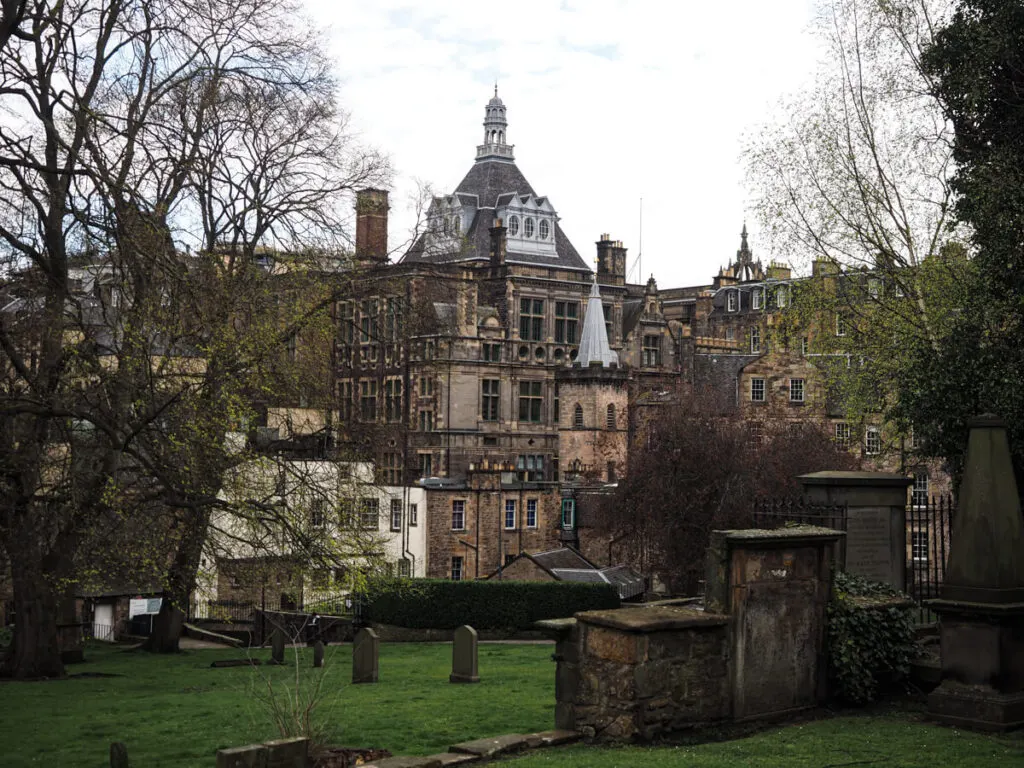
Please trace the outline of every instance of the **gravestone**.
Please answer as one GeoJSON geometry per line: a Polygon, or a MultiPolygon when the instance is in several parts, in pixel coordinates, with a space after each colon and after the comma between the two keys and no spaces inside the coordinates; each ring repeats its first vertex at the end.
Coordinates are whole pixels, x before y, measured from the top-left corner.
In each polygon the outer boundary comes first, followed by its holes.
{"type": "Polygon", "coordinates": [[[480,681],[478,673],[478,635],[475,629],[467,625],[462,625],[454,631],[452,672],[450,676],[450,683],[476,683],[480,681]]]}
{"type": "Polygon", "coordinates": [[[875,581],[886,583],[900,590],[906,590],[906,518],[907,488],[914,480],[903,475],[890,473],[851,471],[823,471],[800,476],[805,498],[813,504],[846,506],[846,538],[839,551],[839,567],[847,572],[875,581]]]}
{"type": "Polygon", "coordinates": [[[111,743],[110,750],[110,768],[129,768],[130,765],[128,757],[126,745],[120,742],[111,743]]]}
{"type": "Polygon", "coordinates": [[[281,665],[284,663],[285,643],[284,634],[280,628],[276,628],[272,633],[271,640],[272,650],[270,664],[275,665],[281,665]]]}
{"type": "Polygon", "coordinates": [[[377,683],[379,678],[379,639],[376,633],[371,628],[364,628],[357,633],[353,642],[352,683],[377,683]]]}
{"type": "Polygon", "coordinates": [[[314,643],[313,650],[313,664],[314,668],[320,668],[323,666],[324,652],[324,645],[322,641],[318,640],[314,643]]]}

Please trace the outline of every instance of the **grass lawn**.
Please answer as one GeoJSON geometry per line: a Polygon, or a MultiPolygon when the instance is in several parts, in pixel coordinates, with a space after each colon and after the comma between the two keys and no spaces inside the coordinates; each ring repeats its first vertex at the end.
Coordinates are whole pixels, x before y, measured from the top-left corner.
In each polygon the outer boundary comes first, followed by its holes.
{"type": "Polygon", "coordinates": [[[688,768],[776,768],[817,768],[855,766],[875,766],[889,768],[992,768],[1024,766],[1024,737],[1018,734],[996,737],[947,728],[924,722],[921,715],[893,710],[882,715],[840,716],[772,729],[751,736],[730,741],[677,746],[602,748],[573,747],[545,750],[501,763],[505,768],[662,768],[681,766],[688,768]]]}
{"type": "MultiPolygon", "coordinates": [[[[266,710],[252,696],[253,687],[265,692],[267,677],[278,687],[294,681],[296,666],[210,669],[212,660],[243,657],[242,650],[202,650],[162,658],[101,644],[87,646],[87,663],[68,667],[70,675],[114,674],[119,677],[85,677],[32,683],[0,682],[0,764],[5,768],[34,765],[106,768],[110,742],[125,741],[133,765],[213,767],[215,750],[278,737],[266,710]]],[[[555,665],[550,658],[553,645],[479,645],[480,684],[450,684],[451,646],[447,644],[381,644],[379,684],[351,685],[351,646],[327,647],[324,687],[333,743],[347,746],[388,748],[395,754],[426,754],[446,750],[451,743],[503,733],[540,731],[553,727],[555,665]]],[[[300,649],[301,669],[304,676],[313,675],[311,650],[300,649]]],[[[270,657],[268,648],[254,652],[264,662],[270,657]]]]}

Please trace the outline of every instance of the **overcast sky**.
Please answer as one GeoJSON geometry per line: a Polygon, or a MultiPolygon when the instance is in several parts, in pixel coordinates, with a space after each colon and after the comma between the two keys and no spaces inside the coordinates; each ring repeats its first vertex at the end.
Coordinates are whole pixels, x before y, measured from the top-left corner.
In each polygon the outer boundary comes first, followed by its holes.
{"type": "Polygon", "coordinates": [[[508,141],[515,145],[516,162],[537,193],[549,197],[568,236],[585,259],[593,264],[596,240],[605,232],[627,245],[631,271],[640,247],[640,198],[643,202],[642,276],[634,271],[631,282],[642,282],[653,272],[661,288],[705,283],[736,254],[741,227],[746,217],[756,258],[787,260],[758,246],[757,223],[750,218],[739,156],[743,140],[768,118],[780,96],[805,84],[815,66],[817,48],[809,31],[815,0],[631,0],[525,0],[504,4],[457,0],[307,0],[310,15],[325,29],[342,84],[341,101],[361,139],[389,154],[396,168],[390,234],[395,245],[414,223],[408,205],[417,179],[432,185],[439,194],[452,191],[473,163],[476,145],[482,142],[484,107],[497,80],[509,121],[508,141]]]}

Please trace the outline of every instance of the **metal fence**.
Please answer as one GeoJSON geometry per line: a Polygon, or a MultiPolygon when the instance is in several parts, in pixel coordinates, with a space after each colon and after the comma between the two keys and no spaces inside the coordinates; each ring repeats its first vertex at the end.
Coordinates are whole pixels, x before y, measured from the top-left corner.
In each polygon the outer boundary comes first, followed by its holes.
{"type": "Polygon", "coordinates": [[[818,526],[843,531],[847,531],[847,507],[843,505],[825,505],[812,503],[802,498],[787,498],[773,499],[761,498],[754,501],[753,514],[753,521],[756,528],[775,529],[791,524],[801,524],[818,526]]]}
{"type": "Polygon", "coordinates": [[[907,544],[907,591],[918,604],[916,619],[917,624],[935,623],[935,615],[921,603],[926,600],[937,598],[944,580],[951,536],[952,521],[955,515],[956,506],[952,495],[916,499],[906,510],[907,544]]]}
{"type": "MultiPolygon", "coordinates": [[[[951,495],[926,497],[915,496],[906,509],[906,591],[917,603],[914,617],[915,623],[921,625],[934,623],[936,618],[923,602],[938,597],[944,580],[956,503],[951,495]]],[[[775,529],[790,524],[808,524],[847,531],[847,507],[812,504],[801,498],[784,498],[780,499],[758,499],[753,506],[753,523],[758,528],[775,529]]],[[[845,555],[840,551],[840,562],[845,562],[845,555]]]]}
{"type": "Polygon", "coordinates": [[[252,623],[255,619],[257,612],[293,611],[337,615],[349,615],[352,611],[352,605],[346,600],[347,594],[331,591],[309,593],[302,599],[285,602],[268,596],[259,600],[201,600],[190,602],[188,616],[190,620],[220,621],[227,623],[252,623]]]}

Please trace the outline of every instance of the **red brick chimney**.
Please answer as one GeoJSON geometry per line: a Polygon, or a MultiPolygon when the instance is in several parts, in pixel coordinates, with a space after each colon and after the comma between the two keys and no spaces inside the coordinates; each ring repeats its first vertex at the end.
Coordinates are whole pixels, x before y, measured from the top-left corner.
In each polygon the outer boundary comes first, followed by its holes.
{"type": "Polygon", "coordinates": [[[371,188],[357,191],[355,208],[357,216],[356,231],[356,259],[383,263],[387,261],[388,253],[387,249],[388,191],[371,188]]]}

